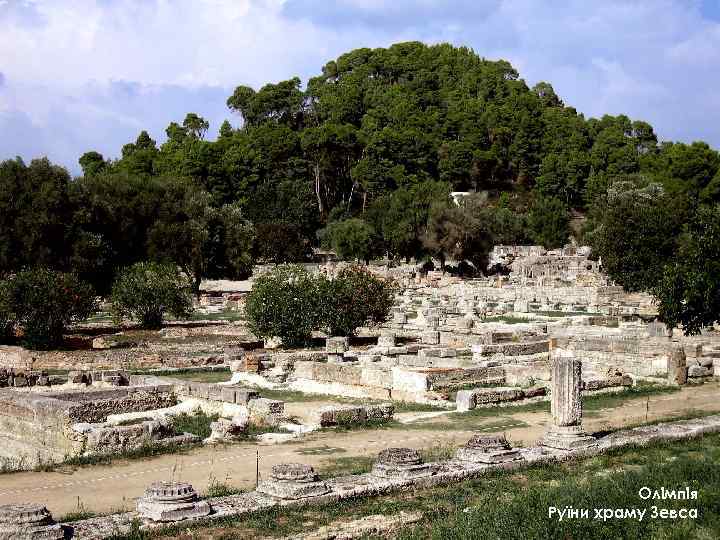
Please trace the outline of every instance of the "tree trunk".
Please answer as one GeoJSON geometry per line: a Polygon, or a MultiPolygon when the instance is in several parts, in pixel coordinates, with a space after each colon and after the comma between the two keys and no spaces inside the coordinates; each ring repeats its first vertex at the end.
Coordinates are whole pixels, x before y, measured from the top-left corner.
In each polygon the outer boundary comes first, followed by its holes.
{"type": "Polygon", "coordinates": [[[321,179],[320,166],[317,162],[314,166],[315,187],[315,191],[317,199],[319,212],[322,218],[324,214],[324,207],[321,192],[321,179]]]}

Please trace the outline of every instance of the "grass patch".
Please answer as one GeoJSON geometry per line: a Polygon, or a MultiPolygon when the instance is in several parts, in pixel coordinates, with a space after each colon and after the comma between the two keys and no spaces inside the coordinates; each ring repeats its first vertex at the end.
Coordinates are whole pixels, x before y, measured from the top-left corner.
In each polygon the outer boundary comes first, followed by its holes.
{"type": "Polygon", "coordinates": [[[241,311],[235,310],[226,310],[216,313],[202,313],[195,311],[188,318],[182,320],[197,321],[226,321],[231,322],[244,321],[245,319],[241,311]]]}
{"type": "Polygon", "coordinates": [[[208,415],[203,411],[199,409],[190,414],[183,413],[172,418],[173,428],[179,433],[190,433],[204,439],[210,436],[211,432],[211,423],[216,421],[220,417],[216,414],[212,415],[208,415]]]}
{"type": "Polygon", "coordinates": [[[526,317],[513,316],[509,315],[501,315],[495,316],[487,317],[481,321],[484,323],[499,322],[509,324],[515,324],[528,323],[532,321],[526,317]]]}
{"type": "Polygon", "coordinates": [[[220,368],[204,369],[151,370],[143,369],[130,370],[129,373],[133,375],[138,375],[164,377],[169,377],[181,380],[210,383],[227,382],[231,379],[231,372],[229,368],[225,367],[220,368]]]}
{"type": "MultiPolygon", "coordinates": [[[[414,490],[366,499],[355,499],[319,506],[273,508],[250,515],[209,522],[186,523],[170,528],[144,532],[137,531],[115,539],[136,540],[150,538],[246,538],[251,539],[286,536],[312,530],[341,519],[347,520],[375,514],[395,514],[401,511],[421,511],[425,517],[421,523],[398,532],[396,537],[404,540],[435,539],[518,539],[565,538],[569,539],[720,538],[720,435],[709,435],[689,441],[651,444],[645,447],[628,447],[576,462],[537,465],[518,471],[492,471],[482,478],[424,490],[414,490]],[[699,493],[698,500],[641,500],[637,493],[642,486],[677,488],[687,486],[699,493]],[[646,518],[641,521],[629,519],[594,520],[592,508],[648,508],[646,518]],[[652,505],[668,509],[697,508],[699,518],[682,520],[649,519],[652,505]],[[559,520],[547,518],[550,506],[558,507],[589,508],[590,519],[559,520]]],[[[357,459],[341,458],[320,469],[325,473],[367,470],[373,459],[362,462],[357,459]]]]}
{"type": "Polygon", "coordinates": [[[591,395],[586,394],[583,398],[583,409],[589,411],[596,411],[601,409],[618,407],[628,400],[657,395],[670,394],[680,391],[680,387],[661,385],[650,383],[641,383],[632,387],[628,387],[616,393],[611,393],[591,395]]]}

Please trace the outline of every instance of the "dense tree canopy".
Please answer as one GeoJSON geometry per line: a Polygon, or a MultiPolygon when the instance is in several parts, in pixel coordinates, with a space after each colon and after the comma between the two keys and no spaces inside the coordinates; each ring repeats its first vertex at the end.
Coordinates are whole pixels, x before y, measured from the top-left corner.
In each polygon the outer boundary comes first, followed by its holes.
{"type": "Polygon", "coordinates": [[[554,248],[569,240],[569,216],[585,219],[585,232],[613,278],[633,290],[648,290],[658,284],[664,265],[678,253],[680,231],[702,208],[720,202],[720,154],[705,143],[659,142],[651,124],[622,115],[587,119],[563,101],[546,81],[529,88],[509,62],[485,60],[469,48],[408,42],[386,48],[353,50],[329,62],[305,85],[296,77],[254,88],[239,85],[226,102],[241,126],[213,126],[194,111],[167,125],[166,140],[159,145],[145,130],[121,149],[119,159],[109,159],[90,149],[79,160],[84,175],[73,182],[65,171],[45,160],[11,160],[0,163],[0,273],[12,272],[27,265],[41,264],[62,270],[74,270],[105,293],[118,269],[150,258],[179,264],[194,280],[213,275],[243,276],[254,257],[276,262],[304,260],[325,229],[346,258],[367,258],[370,251],[401,259],[436,257],[466,259],[481,267],[492,244],[536,242],[554,248]],[[456,207],[449,193],[470,190],[482,195],[456,207]],[[645,192],[650,184],[658,186],[654,196],[645,192]]]}

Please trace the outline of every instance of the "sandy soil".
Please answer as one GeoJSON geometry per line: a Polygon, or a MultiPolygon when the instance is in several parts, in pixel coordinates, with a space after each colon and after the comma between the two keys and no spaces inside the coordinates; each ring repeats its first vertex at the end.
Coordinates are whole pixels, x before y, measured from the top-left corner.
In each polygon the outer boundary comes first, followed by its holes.
{"type": "MultiPolygon", "coordinates": [[[[152,459],[126,462],[120,461],[107,465],[52,472],[32,472],[0,475],[0,505],[17,502],[37,502],[45,504],[57,518],[76,510],[79,503],[88,510],[106,512],[132,508],[147,485],[156,480],[180,479],[191,482],[202,493],[213,480],[242,488],[251,488],[255,485],[257,455],[261,477],[267,475],[272,465],[283,462],[303,462],[319,467],[325,459],[374,454],[389,446],[404,446],[420,448],[449,444],[459,446],[470,437],[470,429],[442,430],[402,426],[393,429],[341,432],[319,432],[293,442],[270,446],[247,444],[199,448],[185,454],[161,456],[152,459]]],[[[686,387],[680,392],[649,397],[649,420],[698,411],[720,411],[720,384],[710,383],[697,387],[686,387]]],[[[514,413],[507,409],[499,409],[497,416],[479,418],[472,430],[504,431],[513,442],[529,444],[541,437],[550,416],[546,412],[514,413]]],[[[587,418],[585,424],[588,431],[596,431],[646,421],[647,398],[637,398],[612,409],[595,411],[587,418]]],[[[325,403],[298,404],[297,413],[325,403]]],[[[447,421],[442,415],[430,421],[447,421]]]]}

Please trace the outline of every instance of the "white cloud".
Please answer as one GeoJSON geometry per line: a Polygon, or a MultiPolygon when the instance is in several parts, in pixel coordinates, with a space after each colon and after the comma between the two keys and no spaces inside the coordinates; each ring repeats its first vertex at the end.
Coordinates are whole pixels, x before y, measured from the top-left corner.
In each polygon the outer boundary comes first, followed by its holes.
{"type": "Polygon", "coordinates": [[[384,46],[400,40],[448,41],[469,46],[486,58],[505,58],[513,63],[530,85],[542,79],[552,83],[565,102],[590,115],[622,112],[651,122],[663,138],[706,139],[720,147],[720,114],[713,89],[720,83],[720,24],[702,18],[697,4],[681,0],[626,0],[540,2],[536,0],[297,0],[45,0],[0,2],[0,70],[5,76],[0,92],[0,159],[21,147],[31,155],[47,154],[72,166],[83,151],[100,147],[113,155],[144,126],[160,139],[165,125],[191,111],[207,114],[215,124],[229,114],[223,103],[236,84],[260,85],[298,75],[306,78],[317,73],[325,62],[353,48],[384,46]],[[32,138],[20,145],[10,131],[21,124],[23,136],[32,138]]]}

